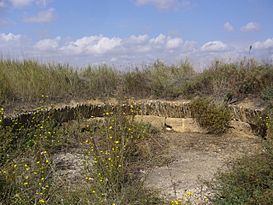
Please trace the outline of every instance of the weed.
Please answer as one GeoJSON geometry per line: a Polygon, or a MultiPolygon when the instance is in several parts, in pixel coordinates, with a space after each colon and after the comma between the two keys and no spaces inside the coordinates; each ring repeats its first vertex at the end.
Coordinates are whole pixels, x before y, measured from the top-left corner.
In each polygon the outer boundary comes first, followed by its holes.
{"type": "Polygon", "coordinates": [[[51,180],[52,164],[51,153],[50,153],[52,145],[58,140],[58,136],[56,136],[56,132],[51,128],[49,119],[46,119],[35,125],[31,128],[26,128],[22,125],[15,128],[16,122],[11,127],[2,127],[1,132],[1,176],[3,181],[4,192],[2,192],[1,201],[5,204],[29,204],[46,203],[49,198],[48,194],[50,189],[51,180]]]}
{"type": "MultiPolygon", "coordinates": [[[[139,173],[140,166],[144,159],[149,160],[150,156],[145,156],[140,146],[140,142],[148,138],[151,133],[149,133],[149,125],[148,127],[144,124],[138,124],[133,121],[133,115],[127,116],[122,110],[118,110],[114,113],[110,112],[105,112],[105,120],[102,126],[95,131],[90,133],[90,138],[86,139],[85,143],[90,146],[89,151],[94,160],[95,169],[91,176],[86,176],[87,181],[91,180],[90,186],[93,199],[96,204],[151,204],[154,199],[149,197],[149,192],[144,193],[140,177],[136,177],[139,173]],[[129,193],[127,191],[133,187],[134,187],[134,191],[129,193]]],[[[130,110],[133,114],[135,109],[132,104],[130,110]]]]}

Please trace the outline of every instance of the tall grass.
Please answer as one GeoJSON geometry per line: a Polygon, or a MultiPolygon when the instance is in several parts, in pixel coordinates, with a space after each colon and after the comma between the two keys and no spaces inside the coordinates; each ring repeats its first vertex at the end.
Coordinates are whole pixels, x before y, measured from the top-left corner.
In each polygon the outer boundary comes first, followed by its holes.
{"type": "Polygon", "coordinates": [[[266,89],[272,88],[273,80],[273,66],[271,65],[263,64],[261,65],[254,61],[242,61],[238,63],[224,64],[226,63],[216,62],[206,69],[201,73],[197,75],[195,79],[188,84],[185,90],[185,94],[189,95],[194,93],[202,96],[211,95],[218,98],[224,98],[228,95],[234,97],[244,97],[250,95],[261,96],[262,93],[264,93],[264,99],[268,99],[271,92],[266,89]]]}
{"type": "Polygon", "coordinates": [[[173,66],[168,66],[161,62],[157,61],[153,65],[150,69],[151,87],[153,92],[152,94],[159,97],[169,97],[173,98],[183,94],[183,88],[187,82],[188,82],[192,79],[195,74],[195,71],[194,71],[192,66],[186,61],[176,66],[172,65],[173,66]]]}
{"type": "Polygon", "coordinates": [[[117,90],[120,79],[120,72],[106,65],[102,65],[97,67],[92,67],[90,66],[85,69],[79,74],[81,78],[84,82],[87,94],[90,96],[95,97],[110,97],[115,95],[117,90]]]}
{"type": "Polygon", "coordinates": [[[259,64],[254,61],[242,61],[238,63],[226,64],[227,63],[216,62],[200,73],[197,73],[188,61],[175,65],[167,65],[162,62],[158,61],[145,68],[142,68],[129,71],[119,71],[107,65],[93,66],[89,66],[80,70],[74,69],[68,65],[48,64],[42,64],[32,61],[26,61],[20,62],[9,60],[0,60],[0,103],[24,102],[26,103],[38,101],[42,97],[46,96],[48,100],[68,100],[78,98],[89,98],[112,97],[118,95],[132,96],[139,98],[175,98],[179,97],[190,98],[194,96],[213,96],[223,100],[226,96],[239,97],[244,97],[251,95],[260,97],[266,101],[272,100],[273,75],[273,65],[259,64]]]}
{"type": "Polygon", "coordinates": [[[4,102],[11,101],[34,101],[41,98],[43,96],[47,96],[51,99],[55,99],[59,97],[64,98],[68,96],[75,96],[81,88],[80,78],[75,70],[68,66],[62,65],[43,65],[33,61],[16,62],[14,61],[5,61],[1,60],[0,63],[0,75],[1,73],[0,82],[0,100],[4,102]]]}

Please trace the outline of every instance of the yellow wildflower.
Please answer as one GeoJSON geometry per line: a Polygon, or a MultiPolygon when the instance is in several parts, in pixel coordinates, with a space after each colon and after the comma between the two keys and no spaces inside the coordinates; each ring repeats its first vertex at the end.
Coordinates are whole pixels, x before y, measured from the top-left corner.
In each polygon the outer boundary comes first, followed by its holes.
{"type": "Polygon", "coordinates": [[[42,199],[41,200],[40,198],[39,203],[45,203],[46,201],[42,199]]]}

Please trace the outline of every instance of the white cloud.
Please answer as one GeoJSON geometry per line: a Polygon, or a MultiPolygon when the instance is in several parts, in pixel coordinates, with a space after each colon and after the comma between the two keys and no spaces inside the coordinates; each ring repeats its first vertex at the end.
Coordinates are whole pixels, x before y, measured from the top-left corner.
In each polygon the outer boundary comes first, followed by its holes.
{"type": "Polygon", "coordinates": [[[185,51],[191,51],[191,52],[196,50],[197,48],[197,42],[195,41],[185,41],[183,46],[185,51]]]}
{"type": "Polygon", "coordinates": [[[72,41],[68,43],[63,48],[62,46],[62,50],[72,52],[75,54],[78,54],[86,52],[89,45],[95,44],[96,40],[97,42],[99,38],[99,36],[92,36],[88,37],[83,37],[79,39],[75,40],[77,41],[72,41]]]}
{"type": "Polygon", "coordinates": [[[135,2],[139,5],[151,5],[156,7],[160,9],[167,9],[181,7],[186,7],[190,5],[192,3],[188,0],[135,0],[135,2]]]}
{"type": "Polygon", "coordinates": [[[100,36],[91,36],[87,37],[84,37],[79,39],[75,41],[70,42],[61,49],[66,52],[67,51],[73,52],[75,54],[99,54],[103,54],[109,52],[115,48],[121,45],[121,43],[122,39],[118,38],[111,38],[100,36]]]}
{"type": "Polygon", "coordinates": [[[255,22],[250,22],[245,25],[241,27],[241,31],[244,32],[252,32],[260,30],[259,29],[259,24],[255,22]]]}
{"type": "Polygon", "coordinates": [[[273,38],[270,39],[270,38],[266,40],[261,42],[259,41],[258,41],[253,44],[253,48],[258,49],[268,49],[273,48],[273,38]]]}
{"type": "Polygon", "coordinates": [[[0,33],[0,52],[2,57],[6,56],[13,57],[17,55],[18,53],[18,52],[22,51],[21,47],[23,42],[26,46],[27,42],[22,39],[23,38],[20,34],[6,33],[0,33]]]}
{"type": "Polygon", "coordinates": [[[150,37],[146,35],[133,35],[126,38],[111,37],[99,36],[88,36],[84,37],[71,41],[65,42],[61,45],[59,49],[60,55],[71,56],[89,56],[89,59],[95,58],[97,61],[102,60],[112,62],[111,59],[119,59],[119,62],[129,62],[144,61],[150,59],[164,58],[168,56],[168,60],[176,58],[178,53],[179,54],[183,53],[186,54],[193,51],[197,43],[188,41],[184,42],[181,38],[176,37],[168,36],[161,34],[155,37],[150,37]],[[169,56],[171,52],[173,56],[169,56]]]}
{"type": "Polygon", "coordinates": [[[145,35],[132,35],[127,38],[122,39],[121,44],[119,51],[121,53],[130,51],[131,52],[146,52],[150,51],[151,48],[149,44],[149,37],[146,33],[145,35]]]}
{"type": "Polygon", "coordinates": [[[179,48],[183,42],[181,38],[171,38],[167,41],[166,46],[166,48],[170,50],[179,48]]]}
{"type": "Polygon", "coordinates": [[[230,32],[234,31],[234,27],[233,26],[230,22],[226,22],[224,25],[224,27],[225,31],[230,32]]]}
{"type": "Polygon", "coordinates": [[[50,9],[43,11],[38,12],[35,16],[32,16],[24,18],[24,21],[30,23],[47,23],[53,21],[55,17],[54,14],[54,10],[55,9],[51,8],[50,9]]]}
{"type": "Polygon", "coordinates": [[[161,45],[165,43],[167,38],[165,35],[161,34],[160,33],[157,37],[153,38],[150,39],[150,43],[157,44],[157,45],[161,45]]]}
{"type": "Polygon", "coordinates": [[[17,35],[10,33],[4,34],[6,33],[1,33],[0,36],[0,41],[7,42],[17,41],[21,39],[21,35],[17,35]]]}
{"type": "Polygon", "coordinates": [[[12,5],[13,6],[17,8],[25,7],[30,5],[35,1],[33,0],[9,0],[12,5]]]}
{"type": "Polygon", "coordinates": [[[121,39],[119,38],[112,38],[102,37],[97,43],[92,46],[90,46],[88,50],[92,53],[101,54],[108,52],[121,45],[121,39]]]}
{"type": "Polygon", "coordinates": [[[149,36],[145,34],[146,35],[142,35],[134,36],[136,35],[131,35],[128,40],[129,42],[138,44],[146,42],[149,38],[149,36]]]}
{"type": "Polygon", "coordinates": [[[201,47],[201,51],[205,51],[212,52],[222,51],[226,49],[227,47],[228,46],[221,41],[211,41],[206,43],[201,47]]]}
{"type": "Polygon", "coordinates": [[[1,9],[1,5],[6,6],[8,4],[9,4],[14,7],[17,8],[22,8],[35,4],[40,6],[44,6],[44,8],[47,4],[49,0],[2,0],[2,1],[0,0],[0,7],[1,9]]]}
{"type": "Polygon", "coordinates": [[[115,50],[115,53],[124,54],[139,52],[139,53],[161,51],[173,50],[176,49],[183,48],[183,40],[180,38],[175,38],[161,34],[154,38],[150,38],[147,34],[143,35],[133,35],[123,39],[114,37],[115,38],[110,38],[102,36],[89,36],[85,37],[66,43],[66,45],[62,47],[62,51],[71,52],[75,54],[94,54],[99,55],[107,53],[115,50]]]}
{"type": "Polygon", "coordinates": [[[43,39],[37,42],[34,46],[34,48],[39,50],[41,51],[45,51],[56,50],[59,46],[59,42],[61,39],[62,38],[58,37],[54,39],[43,39]]]}
{"type": "MultiPolygon", "coordinates": [[[[93,64],[108,63],[120,66],[145,64],[152,62],[158,58],[168,63],[174,63],[187,58],[198,68],[208,65],[210,61],[217,59],[222,60],[237,60],[249,55],[245,44],[233,46],[230,44],[229,46],[221,41],[210,41],[199,47],[197,42],[184,40],[179,37],[174,37],[169,35],[159,34],[158,36],[138,35],[134,35],[123,38],[117,37],[109,37],[101,35],[87,36],[77,39],[63,38],[59,37],[42,39],[38,41],[34,42],[30,39],[20,34],[6,33],[0,33],[0,52],[2,56],[7,57],[24,59],[27,58],[36,59],[47,62],[69,63],[73,65],[82,66],[89,64],[93,64]]],[[[265,49],[273,49],[273,37],[263,41],[258,41],[251,45],[256,49],[252,56],[258,59],[269,59],[273,53],[265,49]]]]}

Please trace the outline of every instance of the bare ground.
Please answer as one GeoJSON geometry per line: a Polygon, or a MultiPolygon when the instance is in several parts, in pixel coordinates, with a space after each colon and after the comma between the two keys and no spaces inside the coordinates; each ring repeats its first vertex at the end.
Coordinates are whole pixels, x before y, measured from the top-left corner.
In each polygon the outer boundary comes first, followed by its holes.
{"type": "Polygon", "coordinates": [[[159,128],[160,124],[162,127],[166,121],[168,125],[171,125],[175,131],[165,132],[160,135],[166,139],[168,143],[161,148],[164,149],[164,154],[160,157],[170,159],[170,162],[162,166],[158,166],[146,172],[145,186],[154,190],[157,190],[163,196],[167,198],[177,198],[182,197],[185,193],[189,191],[193,194],[194,200],[194,204],[201,204],[204,199],[204,195],[208,194],[206,188],[203,184],[203,180],[211,180],[218,169],[223,170],[225,169],[227,163],[245,154],[250,155],[255,151],[261,149],[261,139],[253,134],[248,124],[242,122],[232,121],[232,127],[226,134],[219,136],[207,134],[195,123],[193,119],[179,119],[174,118],[165,120],[163,118],[148,116],[140,116],[138,120],[151,123],[159,128]]]}

